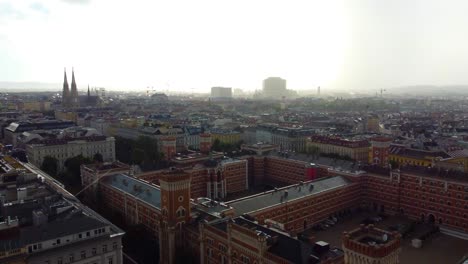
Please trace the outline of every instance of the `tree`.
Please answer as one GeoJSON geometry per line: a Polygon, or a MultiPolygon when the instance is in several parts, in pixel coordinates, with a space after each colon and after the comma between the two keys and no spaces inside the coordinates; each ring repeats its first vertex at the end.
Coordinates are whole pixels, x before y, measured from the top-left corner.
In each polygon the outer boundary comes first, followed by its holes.
{"type": "Polygon", "coordinates": [[[97,153],[93,156],[93,161],[96,162],[102,163],[103,162],[103,158],[102,154],[100,154],[99,152],[97,153]]]}
{"type": "Polygon", "coordinates": [[[390,160],[389,163],[392,169],[397,169],[399,167],[399,163],[398,162],[394,160],[390,160]]]}
{"type": "Polygon", "coordinates": [[[62,174],[61,175],[64,181],[71,185],[80,185],[81,180],[80,179],[80,175],[81,173],[80,168],[82,164],[89,164],[93,162],[88,158],[81,155],[80,155],[73,157],[66,160],[64,164],[66,168],[66,172],[62,174]]]}
{"type": "Polygon", "coordinates": [[[133,140],[120,137],[116,137],[115,147],[116,149],[116,158],[120,161],[126,163],[131,163],[132,161],[132,150],[135,144],[135,141],[133,140]]]}
{"type": "Polygon", "coordinates": [[[57,176],[58,168],[58,160],[55,158],[51,156],[45,156],[42,163],[41,168],[41,170],[54,177],[57,176]]]}
{"type": "Polygon", "coordinates": [[[141,136],[135,140],[120,137],[116,137],[116,157],[119,161],[130,164],[134,164],[139,165],[144,169],[153,169],[157,168],[164,167],[163,158],[162,153],[158,151],[158,143],[156,139],[146,136],[141,136]]]}
{"type": "Polygon", "coordinates": [[[320,148],[316,146],[308,146],[306,150],[307,155],[311,155],[314,159],[318,158],[320,154],[320,148]]]}
{"type": "Polygon", "coordinates": [[[213,142],[212,146],[212,150],[217,151],[221,151],[222,147],[221,149],[221,143],[219,139],[215,139],[213,142]]]}

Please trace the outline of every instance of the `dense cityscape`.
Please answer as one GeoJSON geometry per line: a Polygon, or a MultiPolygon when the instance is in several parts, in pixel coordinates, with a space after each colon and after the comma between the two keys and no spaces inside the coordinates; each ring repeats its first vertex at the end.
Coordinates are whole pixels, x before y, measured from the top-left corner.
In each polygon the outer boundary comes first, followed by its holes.
{"type": "Polygon", "coordinates": [[[79,75],[74,71],[64,73],[61,92],[1,93],[1,144],[0,177],[1,217],[0,263],[7,263],[267,263],[453,263],[466,261],[468,250],[468,115],[466,100],[431,96],[403,97],[379,92],[375,95],[338,97],[326,93],[318,87],[315,95],[305,97],[287,88],[287,80],[277,77],[266,78],[254,94],[247,95],[240,90],[227,87],[213,87],[210,94],[167,94],[150,90],[139,92],[109,92],[102,88],[78,88],[79,75]]]}
{"type": "Polygon", "coordinates": [[[335,0],[175,1],[153,0],[0,0],[0,264],[468,264],[468,57],[468,0],[335,0]]]}

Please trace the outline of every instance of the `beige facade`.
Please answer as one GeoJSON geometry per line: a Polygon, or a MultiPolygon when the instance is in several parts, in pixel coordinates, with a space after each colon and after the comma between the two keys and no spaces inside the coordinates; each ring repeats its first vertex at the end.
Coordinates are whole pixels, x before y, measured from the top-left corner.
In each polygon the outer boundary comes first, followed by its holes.
{"type": "Polygon", "coordinates": [[[321,153],[330,154],[337,154],[341,156],[347,156],[354,160],[363,162],[367,162],[369,158],[369,146],[367,142],[361,141],[348,141],[340,139],[334,139],[327,142],[320,142],[316,140],[312,139],[308,139],[306,143],[307,146],[306,149],[309,149],[313,147],[317,147],[321,153]]]}
{"type": "Polygon", "coordinates": [[[26,146],[27,154],[30,162],[39,167],[41,166],[43,161],[46,156],[50,156],[56,158],[58,161],[59,170],[63,169],[65,161],[70,158],[80,155],[92,159],[96,153],[100,153],[102,155],[104,162],[111,162],[115,161],[115,139],[112,137],[101,137],[97,140],[78,140],[66,142],[63,144],[31,144],[26,146]]]}

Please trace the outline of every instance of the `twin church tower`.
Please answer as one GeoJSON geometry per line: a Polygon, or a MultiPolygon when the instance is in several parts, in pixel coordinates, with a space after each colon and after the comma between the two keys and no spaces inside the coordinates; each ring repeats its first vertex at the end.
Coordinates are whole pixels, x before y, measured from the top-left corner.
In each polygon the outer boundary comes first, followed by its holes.
{"type": "Polygon", "coordinates": [[[62,106],[65,108],[91,107],[98,107],[102,105],[102,101],[95,89],[96,95],[91,95],[90,89],[88,84],[87,95],[79,95],[78,93],[73,67],[72,69],[72,75],[71,90],[69,86],[67,79],[66,68],[64,74],[64,79],[62,95],[62,106]]]}
{"type": "Polygon", "coordinates": [[[67,108],[78,107],[79,105],[79,98],[76,84],[75,80],[74,71],[72,67],[72,75],[71,90],[69,89],[68,80],[67,82],[66,68],[64,71],[64,79],[62,97],[62,106],[67,108]]]}

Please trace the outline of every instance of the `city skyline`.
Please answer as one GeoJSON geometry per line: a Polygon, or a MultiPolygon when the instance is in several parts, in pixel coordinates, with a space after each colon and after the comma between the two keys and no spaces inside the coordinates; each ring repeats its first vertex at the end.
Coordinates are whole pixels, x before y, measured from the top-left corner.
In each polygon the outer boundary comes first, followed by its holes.
{"type": "Polygon", "coordinates": [[[381,87],[421,85],[462,85],[468,83],[468,77],[463,74],[468,56],[465,46],[467,38],[460,26],[468,22],[462,11],[467,4],[461,1],[453,1],[449,4],[432,1],[416,1],[409,3],[401,1],[321,2],[298,2],[292,5],[285,2],[240,2],[225,4],[207,1],[192,3],[141,2],[129,9],[129,3],[112,3],[104,1],[67,1],[41,3],[36,1],[0,1],[0,82],[33,82],[60,83],[59,73],[64,67],[77,69],[77,86],[83,90],[88,83],[110,89],[128,88],[144,90],[149,86],[158,89],[190,92],[191,88],[207,93],[212,86],[227,86],[252,91],[261,89],[261,81],[270,76],[278,76],[287,80],[289,88],[299,90],[315,89],[320,86],[327,90],[374,90],[381,87]]]}

